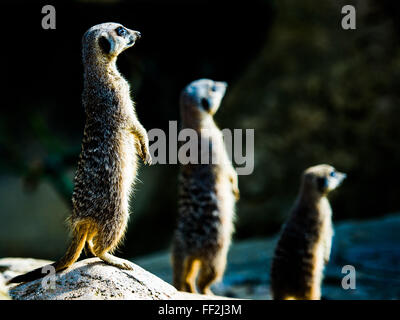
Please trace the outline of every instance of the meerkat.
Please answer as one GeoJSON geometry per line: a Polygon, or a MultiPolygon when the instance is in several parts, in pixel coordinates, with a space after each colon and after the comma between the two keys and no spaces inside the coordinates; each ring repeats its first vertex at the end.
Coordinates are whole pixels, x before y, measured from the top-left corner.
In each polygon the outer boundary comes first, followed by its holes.
{"type": "MultiPolygon", "coordinates": [[[[137,154],[141,157],[146,164],[151,164],[147,133],[137,118],[131,97],[129,85],[117,69],[116,62],[118,55],[126,49],[134,45],[136,40],[140,38],[140,33],[129,29],[117,23],[103,23],[92,27],[84,35],[82,41],[82,56],[84,68],[84,87],[82,99],[86,115],[86,120],[79,163],[75,176],[72,200],[72,213],[68,220],[72,233],[72,241],[65,255],[52,265],[56,271],[61,271],[76,262],[86,244],[93,255],[98,257],[108,264],[124,269],[133,269],[133,263],[113,256],[112,252],[116,249],[124,235],[129,217],[129,199],[137,171],[137,154]]],[[[8,283],[27,282],[44,276],[40,268],[12,279],[8,283]]]]}
{"type": "Polygon", "coordinates": [[[284,226],[275,250],[271,271],[271,292],[275,300],[319,300],[321,296],[321,285],[324,267],[329,261],[333,234],[331,206],[327,198],[328,193],[338,187],[346,177],[346,174],[337,171],[331,166],[323,164],[311,167],[304,171],[302,178],[300,192],[287,222],[284,226]]]}
{"type": "Polygon", "coordinates": [[[208,164],[201,164],[201,158],[197,164],[190,164],[181,165],[179,179],[178,212],[178,220],[172,246],[173,284],[178,290],[196,293],[196,276],[198,291],[203,294],[211,294],[210,285],[214,282],[222,278],[226,265],[227,255],[234,227],[235,203],[239,197],[238,180],[237,174],[231,163],[224,144],[222,133],[215,123],[213,117],[218,109],[226,91],[227,84],[206,79],[201,79],[191,83],[181,92],[180,107],[183,129],[188,128],[195,130],[198,138],[198,143],[196,147],[199,151],[199,158],[203,157],[208,164]],[[207,145],[207,150],[202,150],[201,145],[207,145]]]}

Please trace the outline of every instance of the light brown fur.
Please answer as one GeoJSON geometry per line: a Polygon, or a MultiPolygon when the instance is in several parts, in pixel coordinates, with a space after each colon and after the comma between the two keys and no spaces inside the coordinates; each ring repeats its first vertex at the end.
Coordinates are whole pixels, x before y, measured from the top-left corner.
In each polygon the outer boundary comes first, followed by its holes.
{"type": "Polygon", "coordinates": [[[333,232],[332,223],[332,211],[327,197],[328,193],[340,185],[346,175],[337,171],[332,167],[325,164],[308,168],[303,174],[300,192],[297,200],[288,220],[283,229],[276,248],[271,270],[271,291],[274,299],[291,300],[317,300],[321,298],[321,287],[324,266],[329,262],[333,232]]]}
{"type": "Polygon", "coordinates": [[[174,286],[179,290],[190,292],[197,292],[196,286],[201,294],[212,294],[210,287],[214,282],[221,279],[225,270],[227,255],[234,227],[235,203],[239,196],[238,177],[228,157],[223,140],[222,133],[213,120],[213,116],[219,107],[225,92],[226,84],[206,79],[202,79],[193,82],[184,89],[181,96],[181,103],[182,127],[195,130],[199,139],[197,149],[203,151],[200,144],[204,141],[211,150],[207,164],[200,164],[201,155],[200,151],[198,164],[190,164],[182,165],[179,179],[179,200],[178,207],[179,213],[178,222],[173,241],[172,259],[174,278],[174,286]],[[211,163],[211,158],[216,159],[215,164],[211,163]]]}
{"type": "MultiPolygon", "coordinates": [[[[124,269],[133,269],[133,263],[116,257],[111,254],[123,239],[129,218],[129,199],[137,171],[137,154],[141,157],[145,163],[151,164],[147,133],[137,118],[131,97],[129,85],[116,68],[116,59],[120,53],[133,45],[140,36],[139,32],[128,29],[116,23],[104,23],[90,28],[83,37],[82,43],[83,47],[82,54],[84,69],[84,80],[83,103],[86,114],[86,121],[81,153],[75,177],[75,185],[72,200],[73,208],[72,213],[68,220],[72,231],[72,241],[64,257],[53,264],[56,272],[67,268],[78,259],[86,243],[91,253],[111,265],[124,269]]],[[[13,278],[9,282],[26,282],[42,277],[40,268],[29,273],[13,278]]]]}

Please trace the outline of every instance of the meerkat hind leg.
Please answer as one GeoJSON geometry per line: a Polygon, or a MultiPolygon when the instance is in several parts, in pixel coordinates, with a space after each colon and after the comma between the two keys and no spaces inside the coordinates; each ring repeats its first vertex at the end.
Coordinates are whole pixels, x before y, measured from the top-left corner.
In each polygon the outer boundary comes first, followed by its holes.
{"type": "Polygon", "coordinates": [[[210,260],[204,259],[201,262],[201,266],[199,274],[197,281],[197,285],[201,294],[214,295],[210,288],[213,283],[221,279],[225,270],[226,266],[226,260],[227,250],[222,249],[218,254],[210,260]]]}
{"type": "Polygon", "coordinates": [[[90,254],[95,257],[96,255],[94,249],[93,239],[96,233],[96,232],[93,231],[89,233],[87,237],[86,244],[85,248],[84,248],[86,256],[90,256],[90,254]]]}
{"type": "Polygon", "coordinates": [[[313,285],[307,293],[306,291],[305,298],[307,300],[320,300],[321,298],[321,292],[320,283],[315,283],[317,284],[313,284],[313,285]]]}
{"type": "Polygon", "coordinates": [[[95,245],[90,248],[91,242],[91,241],[88,242],[90,250],[99,258],[108,264],[125,270],[132,270],[134,269],[134,265],[130,261],[116,257],[109,253],[108,252],[112,250],[115,246],[112,246],[105,249],[101,246],[101,239],[96,238],[94,238],[95,245]]]}
{"type": "Polygon", "coordinates": [[[197,275],[199,269],[200,261],[192,258],[188,258],[185,264],[185,271],[184,273],[183,284],[185,288],[185,291],[193,293],[197,292],[195,284],[195,279],[197,275]]]}
{"type": "Polygon", "coordinates": [[[197,293],[195,283],[195,279],[198,272],[199,265],[199,261],[191,257],[182,258],[182,259],[178,257],[174,257],[174,285],[177,290],[192,293],[197,293]]]}
{"type": "Polygon", "coordinates": [[[216,272],[214,268],[204,267],[202,266],[200,270],[199,276],[197,282],[198,287],[201,294],[210,295],[214,295],[210,288],[211,284],[216,280],[217,276],[216,272]]]}
{"type": "Polygon", "coordinates": [[[197,281],[197,285],[201,294],[209,295],[213,295],[213,293],[210,288],[210,287],[214,281],[215,282],[218,278],[218,272],[216,267],[211,263],[202,263],[197,281]]]}
{"type": "Polygon", "coordinates": [[[134,264],[129,261],[112,255],[107,252],[105,252],[97,256],[106,263],[113,266],[117,267],[124,270],[133,270],[134,268],[134,264]]]}

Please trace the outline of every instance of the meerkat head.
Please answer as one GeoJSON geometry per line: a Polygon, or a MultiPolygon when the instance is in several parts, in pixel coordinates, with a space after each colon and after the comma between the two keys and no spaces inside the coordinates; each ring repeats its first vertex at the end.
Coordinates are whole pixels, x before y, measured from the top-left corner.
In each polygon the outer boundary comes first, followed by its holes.
{"type": "Polygon", "coordinates": [[[326,196],[329,192],[337,188],[343,181],[346,177],[345,173],[338,172],[335,168],[329,165],[323,164],[321,165],[313,166],[304,171],[303,176],[303,190],[307,188],[307,192],[311,192],[316,195],[322,196],[326,196]]]}
{"type": "Polygon", "coordinates": [[[207,114],[214,115],[218,109],[225,94],[227,86],[227,82],[219,82],[208,79],[201,79],[192,82],[183,89],[181,96],[181,106],[182,112],[186,113],[187,111],[191,112],[195,112],[200,115],[207,114]]]}
{"type": "Polygon", "coordinates": [[[89,54],[92,56],[99,57],[110,61],[117,57],[121,52],[134,45],[135,43],[141,36],[140,32],[129,29],[117,23],[102,23],[94,26],[87,30],[82,39],[83,47],[83,53],[84,59],[89,54]]]}

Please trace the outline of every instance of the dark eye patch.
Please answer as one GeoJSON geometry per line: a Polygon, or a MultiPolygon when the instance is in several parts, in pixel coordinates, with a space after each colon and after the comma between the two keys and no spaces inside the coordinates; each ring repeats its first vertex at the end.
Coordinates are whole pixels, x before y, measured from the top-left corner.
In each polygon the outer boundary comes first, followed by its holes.
{"type": "Polygon", "coordinates": [[[120,26],[121,27],[116,28],[116,30],[115,30],[118,36],[125,37],[127,34],[128,33],[126,29],[120,26]]]}
{"type": "Polygon", "coordinates": [[[209,99],[203,98],[201,100],[201,104],[204,110],[209,110],[210,108],[210,104],[208,100],[209,99]]]}
{"type": "Polygon", "coordinates": [[[103,51],[104,53],[109,54],[111,49],[111,45],[108,39],[105,39],[107,38],[103,36],[99,38],[99,46],[103,51]]]}
{"type": "Polygon", "coordinates": [[[328,186],[328,179],[324,177],[321,177],[317,178],[317,187],[320,192],[324,192],[328,186]]]}

